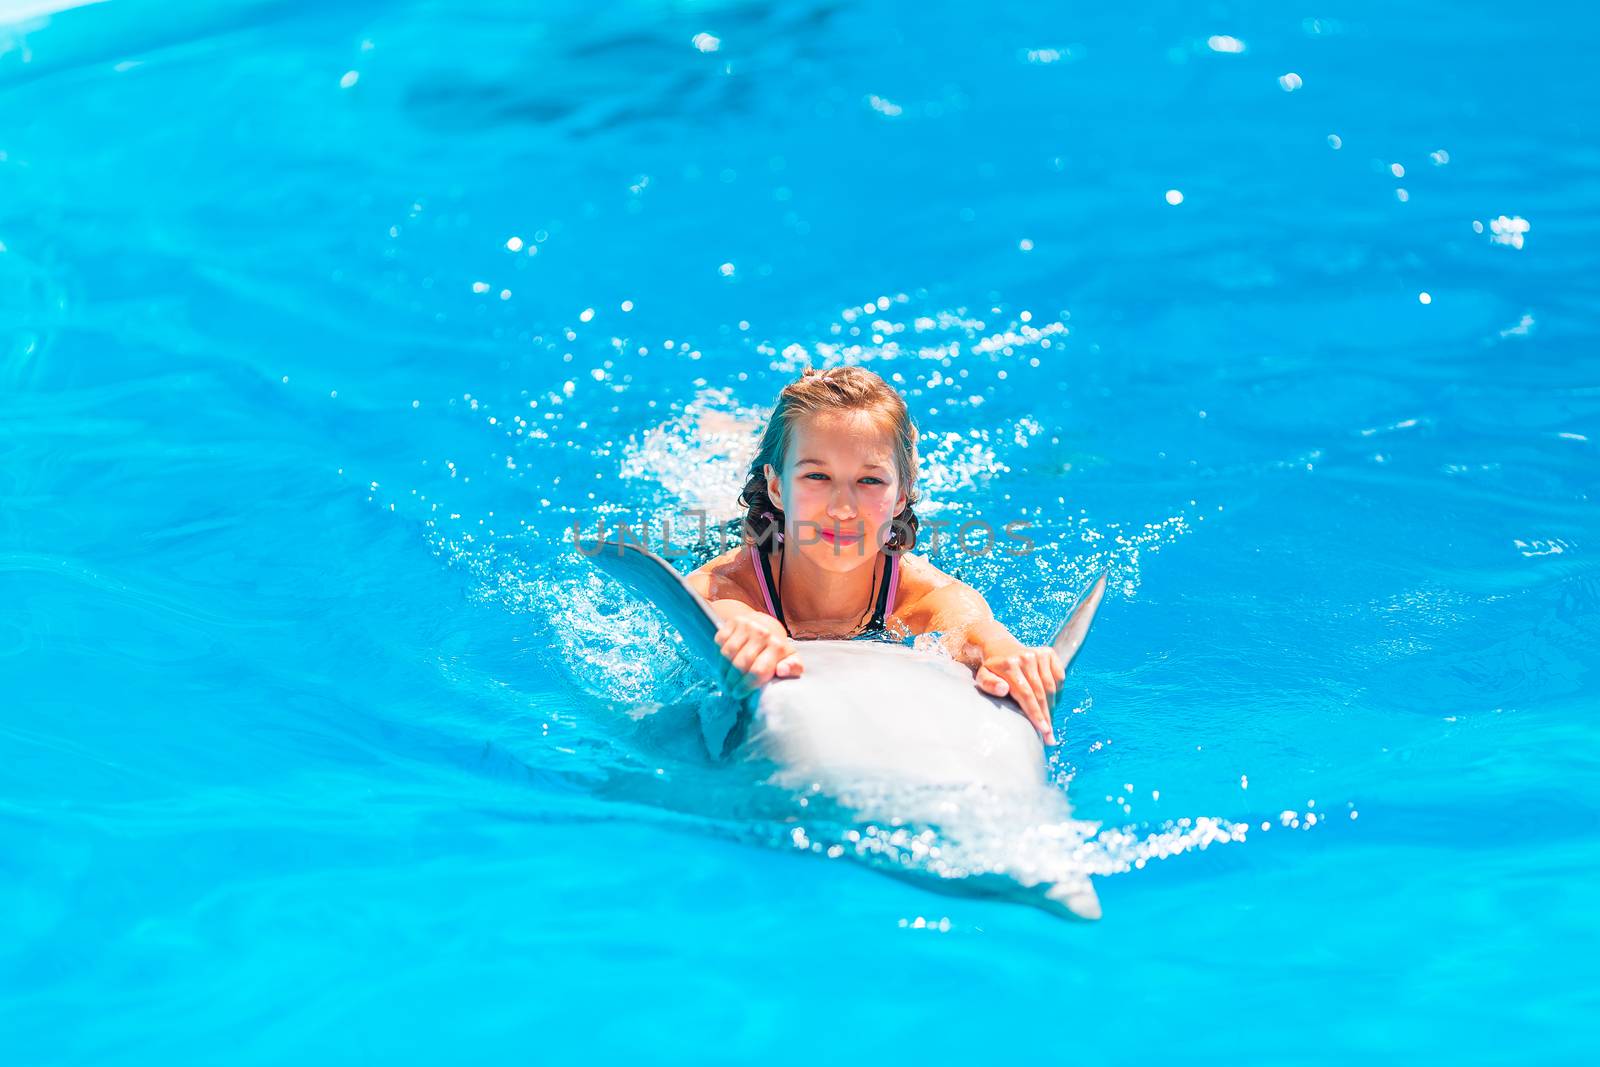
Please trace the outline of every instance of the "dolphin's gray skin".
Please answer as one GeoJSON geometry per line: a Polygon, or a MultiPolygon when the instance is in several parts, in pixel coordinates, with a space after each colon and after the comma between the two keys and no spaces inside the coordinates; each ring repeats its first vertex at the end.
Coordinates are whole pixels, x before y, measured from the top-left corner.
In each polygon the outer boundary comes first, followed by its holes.
{"type": "MultiPolygon", "coordinates": [[[[1042,742],[1016,706],[980,692],[969,669],[945,656],[882,642],[821,640],[798,642],[805,673],[794,679],[774,679],[751,698],[742,752],[774,762],[778,784],[832,796],[866,822],[898,827],[908,824],[938,828],[937,847],[922,847],[914,873],[961,881],[1085,918],[1099,918],[1100,905],[1088,878],[1072,855],[1093,827],[1072,819],[1064,792],[1046,782],[1042,742]]],[[[582,546],[600,569],[663,611],[712,678],[721,677],[723,662],[715,642],[718,618],[669,563],[635,543],[612,541],[582,546]]],[[[1064,664],[1069,665],[1083,642],[1106,588],[1102,573],[1051,642],[1064,664]]],[[[891,843],[890,867],[901,868],[908,859],[891,843]]],[[[718,732],[708,731],[708,745],[719,754],[718,732]]]]}

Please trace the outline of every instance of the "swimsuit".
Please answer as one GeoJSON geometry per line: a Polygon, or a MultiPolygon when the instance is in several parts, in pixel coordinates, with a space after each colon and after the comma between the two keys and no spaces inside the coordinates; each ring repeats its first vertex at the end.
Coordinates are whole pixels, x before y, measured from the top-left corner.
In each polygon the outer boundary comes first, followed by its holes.
{"type": "MultiPolygon", "coordinates": [[[[860,633],[852,636],[867,636],[886,632],[886,619],[892,614],[898,588],[898,554],[886,554],[884,579],[881,583],[871,619],[860,633]]],[[[770,551],[765,547],[752,544],[748,549],[767,610],[789,633],[789,628],[784,616],[778,582],[774,581],[770,560],[770,551]]]]}

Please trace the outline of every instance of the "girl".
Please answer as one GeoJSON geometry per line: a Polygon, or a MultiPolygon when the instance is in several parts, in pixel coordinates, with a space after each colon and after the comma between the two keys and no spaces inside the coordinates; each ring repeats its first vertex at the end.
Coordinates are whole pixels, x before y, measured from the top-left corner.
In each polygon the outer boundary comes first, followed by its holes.
{"type": "Polygon", "coordinates": [[[687,577],[691,587],[708,601],[722,622],[716,641],[729,663],[729,689],[745,695],[776,677],[796,677],[804,671],[799,638],[845,638],[894,630],[905,635],[938,632],[951,655],[974,670],[978,686],[990,695],[1014,699],[1048,745],[1055,743],[1050,713],[1066,671],[1051,648],[1026,648],[996,620],[981,594],[908,551],[917,538],[915,434],[903,398],[874,372],[847,365],[820,372],[810,369],[782,390],[739,500],[747,510],[744,545],[713,559],[687,577]]]}

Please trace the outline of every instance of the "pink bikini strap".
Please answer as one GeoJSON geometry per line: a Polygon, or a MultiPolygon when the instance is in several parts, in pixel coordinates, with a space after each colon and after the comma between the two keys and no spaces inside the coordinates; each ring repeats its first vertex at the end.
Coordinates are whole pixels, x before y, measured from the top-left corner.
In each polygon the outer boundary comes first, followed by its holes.
{"type": "Polygon", "coordinates": [[[775,606],[767,578],[767,569],[766,560],[759,552],[757,546],[751,545],[748,549],[756,578],[769,614],[776,618],[782,619],[775,606]]]}

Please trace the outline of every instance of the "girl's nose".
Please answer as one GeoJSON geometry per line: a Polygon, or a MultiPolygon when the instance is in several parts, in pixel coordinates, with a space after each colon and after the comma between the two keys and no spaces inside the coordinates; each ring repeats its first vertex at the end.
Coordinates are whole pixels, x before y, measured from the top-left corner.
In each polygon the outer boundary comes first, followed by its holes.
{"type": "Polygon", "coordinates": [[[841,520],[853,518],[856,514],[856,508],[853,501],[853,496],[842,490],[836,490],[831,495],[827,512],[830,517],[841,520]]]}

